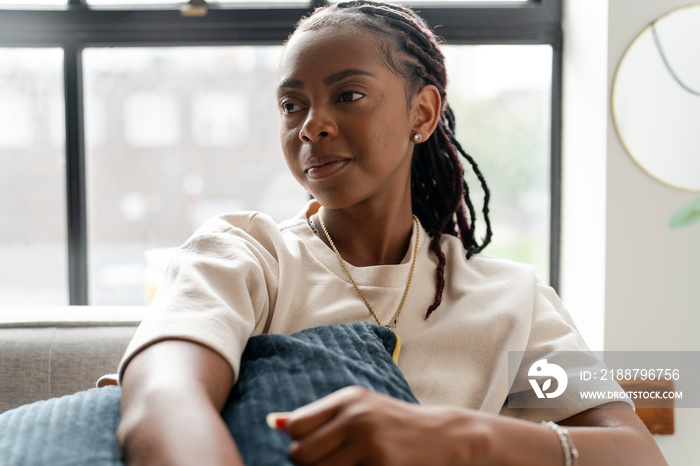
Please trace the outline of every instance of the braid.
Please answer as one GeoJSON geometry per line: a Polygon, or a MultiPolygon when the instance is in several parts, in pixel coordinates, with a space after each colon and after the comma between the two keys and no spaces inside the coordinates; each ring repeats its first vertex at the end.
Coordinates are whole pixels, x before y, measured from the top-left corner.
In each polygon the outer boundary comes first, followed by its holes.
{"type": "Polygon", "coordinates": [[[455,138],[455,117],[447,102],[447,75],[444,56],[439,47],[440,40],[427,25],[424,20],[408,8],[388,3],[358,0],[339,3],[333,6],[321,8],[299,23],[298,29],[312,30],[333,25],[339,25],[341,20],[352,19],[355,24],[377,34],[393,38],[394,48],[384,50],[384,58],[388,67],[407,81],[407,103],[409,107],[414,92],[426,85],[434,85],[438,90],[443,103],[437,126],[430,138],[415,147],[411,172],[411,187],[413,211],[431,238],[429,246],[438,258],[436,276],[436,292],[433,303],[427,309],[426,320],[440,304],[445,284],[444,271],[447,260],[440,246],[441,235],[447,234],[459,237],[466,251],[466,259],[484,249],[490,242],[492,234],[488,205],[490,193],[485,180],[475,161],[462,147],[455,138]],[[464,177],[464,168],[459,155],[464,158],[479,181],[484,197],[481,211],[486,225],[486,232],[480,243],[476,237],[477,212],[471,200],[469,187],[464,177]],[[395,60],[397,55],[401,56],[400,61],[395,60]],[[402,54],[396,54],[397,48],[402,54]]]}

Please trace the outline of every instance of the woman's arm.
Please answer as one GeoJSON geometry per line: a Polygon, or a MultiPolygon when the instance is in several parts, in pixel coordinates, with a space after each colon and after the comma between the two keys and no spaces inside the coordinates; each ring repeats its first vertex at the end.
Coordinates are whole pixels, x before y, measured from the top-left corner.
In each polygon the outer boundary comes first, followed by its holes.
{"type": "MultiPolygon", "coordinates": [[[[356,387],[350,387],[290,413],[287,421],[280,423],[293,439],[290,453],[297,464],[302,465],[432,465],[471,465],[564,466],[564,456],[559,436],[549,428],[537,423],[447,406],[426,407],[410,404],[356,387]]],[[[626,406],[591,409],[564,421],[562,425],[570,426],[570,437],[580,453],[577,466],[624,465],[653,466],[666,464],[652,437],[630,407],[626,406]]]]}
{"type": "Polygon", "coordinates": [[[667,464],[649,431],[631,407],[618,401],[601,407],[588,410],[562,421],[560,425],[570,427],[569,431],[577,448],[581,451],[585,451],[585,460],[580,460],[578,465],[583,466],[590,464],[624,464],[647,465],[663,465],[667,464]],[[589,428],[594,426],[602,426],[603,428],[589,428]],[[590,426],[580,428],[575,426],[590,426]]]}
{"type": "MultiPolygon", "coordinates": [[[[569,437],[579,452],[577,466],[600,465],[617,465],[654,466],[667,464],[650,433],[631,407],[624,403],[618,402],[584,411],[559,423],[569,429],[569,437]]],[[[498,439],[494,444],[494,450],[503,453],[503,461],[494,464],[542,464],[563,465],[564,461],[562,445],[557,434],[548,427],[525,421],[514,421],[508,418],[502,417],[496,423],[499,435],[492,437],[498,439]],[[528,443],[533,453],[544,446],[545,442],[549,445],[554,444],[556,452],[548,454],[546,463],[544,457],[535,462],[526,461],[526,456],[517,457],[519,449],[527,449],[528,443]]]]}
{"type": "Polygon", "coordinates": [[[166,340],[152,345],[135,356],[125,369],[122,379],[122,417],[117,433],[127,464],[132,465],[243,465],[240,454],[220,414],[232,386],[233,374],[229,364],[217,353],[199,344],[178,340],[166,340]]]}

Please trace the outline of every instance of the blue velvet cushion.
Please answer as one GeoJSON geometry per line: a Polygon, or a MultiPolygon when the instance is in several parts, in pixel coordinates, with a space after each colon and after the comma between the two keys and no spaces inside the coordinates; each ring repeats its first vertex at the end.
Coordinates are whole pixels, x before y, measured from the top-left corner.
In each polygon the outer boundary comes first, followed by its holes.
{"type": "MultiPolygon", "coordinates": [[[[395,335],[388,329],[368,323],[311,328],[291,335],[262,335],[251,338],[243,354],[239,378],[222,412],[223,416],[237,443],[246,465],[292,465],[287,455],[289,437],[268,427],[264,419],[269,412],[293,410],[346,386],[357,385],[410,402],[417,402],[392,358],[397,342],[395,335]]],[[[119,420],[120,388],[105,387],[23,406],[0,415],[0,465],[123,465],[115,435],[119,420]]]]}

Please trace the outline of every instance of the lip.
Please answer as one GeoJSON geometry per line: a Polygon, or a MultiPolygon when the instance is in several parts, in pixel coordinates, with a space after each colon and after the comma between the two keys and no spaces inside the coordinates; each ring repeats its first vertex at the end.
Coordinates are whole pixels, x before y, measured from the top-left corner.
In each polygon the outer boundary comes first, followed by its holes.
{"type": "Polygon", "coordinates": [[[347,158],[332,155],[310,156],[304,164],[304,173],[311,179],[322,179],[333,175],[340,171],[351,161],[347,158]]]}

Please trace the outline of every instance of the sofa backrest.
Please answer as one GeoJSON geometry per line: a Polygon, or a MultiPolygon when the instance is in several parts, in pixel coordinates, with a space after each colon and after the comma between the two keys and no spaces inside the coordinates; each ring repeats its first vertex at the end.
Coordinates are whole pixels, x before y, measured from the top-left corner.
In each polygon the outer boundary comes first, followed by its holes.
{"type": "Polygon", "coordinates": [[[64,307],[29,308],[0,308],[0,412],[35,401],[69,394],[94,387],[98,378],[108,373],[116,372],[117,366],[145,311],[142,307],[113,307],[70,306],[64,307]]]}

